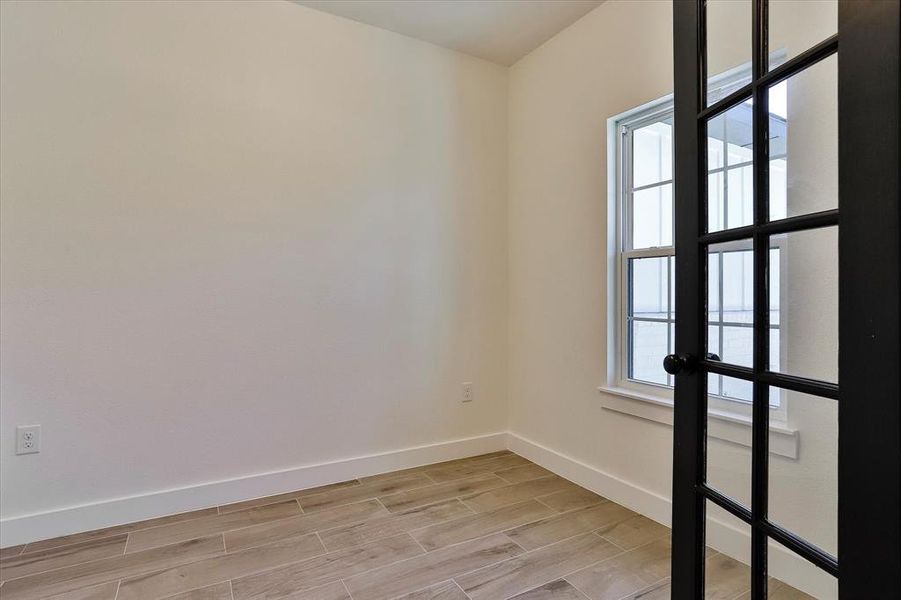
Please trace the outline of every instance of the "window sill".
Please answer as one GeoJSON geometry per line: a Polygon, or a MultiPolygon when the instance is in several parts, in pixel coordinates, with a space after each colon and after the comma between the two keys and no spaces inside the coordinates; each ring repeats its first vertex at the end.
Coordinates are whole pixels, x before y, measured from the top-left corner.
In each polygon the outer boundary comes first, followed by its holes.
{"type": "MultiPolygon", "coordinates": [[[[673,422],[673,400],[622,388],[602,386],[597,389],[601,395],[601,406],[605,409],[672,426],[673,422]]],[[[745,446],[750,447],[752,438],[751,418],[721,411],[709,413],[708,436],[745,446]]],[[[770,453],[793,459],[798,459],[799,432],[781,423],[771,421],[770,426],[769,448],[770,453]]]]}

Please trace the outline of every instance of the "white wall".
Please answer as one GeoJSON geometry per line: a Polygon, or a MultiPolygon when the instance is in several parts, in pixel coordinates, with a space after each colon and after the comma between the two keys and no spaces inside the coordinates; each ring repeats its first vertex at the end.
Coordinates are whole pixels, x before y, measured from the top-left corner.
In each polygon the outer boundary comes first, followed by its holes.
{"type": "Polygon", "coordinates": [[[606,289],[607,222],[606,151],[608,118],[672,92],[672,8],[670,2],[621,2],[610,0],[510,68],[509,155],[509,296],[509,376],[510,430],[667,498],[670,494],[672,428],[601,409],[596,388],[606,381],[607,307],[616,295],[606,289]]]}
{"type": "MultiPolygon", "coordinates": [[[[2,122],[0,126],[2,196],[2,426],[0,448],[3,518],[488,433],[506,429],[662,502],[671,495],[671,427],[602,409],[595,389],[606,381],[608,333],[606,136],[607,118],[672,92],[672,10],[670,2],[608,1],[509,69],[285,2],[173,3],[2,3],[2,122]],[[14,457],[13,426],[41,422],[44,446],[39,455],[14,457]],[[476,382],[476,403],[459,404],[461,381],[476,382]]],[[[777,457],[773,497],[784,499],[788,518],[803,534],[820,535],[829,510],[810,510],[809,498],[830,490],[829,413],[796,411],[803,460],[819,456],[819,471],[777,457]]],[[[745,488],[747,448],[713,441],[716,474],[745,488]]]]}
{"type": "Polygon", "coordinates": [[[2,253],[2,515],[4,519],[81,504],[505,430],[506,420],[506,148],[507,73],[496,65],[286,2],[2,2],[2,253]],[[43,450],[38,455],[14,456],[14,426],[33,423],[43,427],[43,450]],[[477,401],[462,406],[460,384],[475,381],[477,401]]]}
{"type": "MultiPolygon", "coordinates": [[[[607,119],[672,92],[672,2],[665,1],[636,2],[609,0],[512,67],[509,96],[509,383],[511,432],[604,474],[599,480],[623,482],[632,489],[635,503],[650,503],[671,497],[672,427],[601,408],[597,387],[607,383],[608,338],[607,314],[617,294],[607,288],[607,119]]],[[[789,426],[799,429],[799,459],[772,456],[773,513],[787,526],[835,552],[835,403],[816,404],[796,394],[789,398],[789,426]]],[[[835,353],[834,329],[816,347],[804,344],[836,306],[816,303],[822,294],[835,288],[835,247],[820,243],[799,248],[789,239],[789,305],[782,311],[794,328],[789,331],[788,367],[812,369],[810,352],[835,353]],[[811,255],[833,263],[813,265],[811,255]],[[805,260],[808,268],[803,272],[797,266],[805,260]]],[[[709,445],[711,478],[721,482],[743,502],[750,487],[750,448],[712,438],[709,445]]],[[[810,124],[801,123],[803,96],[796,86],[789,96],[789,117],[799,123],[790,133],[789,171],[797,183],[821,179],[833,160],[827,156],[815,166],[799,158],[822,146],[810,141],[810,124]]],[[[788,559],[772,567],[776,574],[822,598],[835,594],[834,582],[799,560],[788,559]]],[[[720,68],[732,67],[750,59],[750,46],[744,54],[738,37],[717,36],[720,68]]],[[[803,37],[808,31],[797,23],[795,29],[779,24],[774,48],[786,44],[791,56],[799,51],[791,45],[793,33],[803,37]]],[[[711,535],[711,543],[744,559],[749,555],[749,544],[711,535]]],[[[789,205],[802,206],[808,193],[790,182],[789,205]]],[[[821,97],[829,79],[813,82],[804,93],[821,97]]],[[[751,3],[722,3],[720,16],[748,7],[751,3]]],[[[822,4],[801,3],[828,23],[829,15],[822,4]]],[[[834,134],[834,124],[818,125],[818,133],[834,134]]],[[[710,512],[740,531],[721,511],[710,512]]],[[[802,50],[819,39],[804,39],[802,50]]]]}

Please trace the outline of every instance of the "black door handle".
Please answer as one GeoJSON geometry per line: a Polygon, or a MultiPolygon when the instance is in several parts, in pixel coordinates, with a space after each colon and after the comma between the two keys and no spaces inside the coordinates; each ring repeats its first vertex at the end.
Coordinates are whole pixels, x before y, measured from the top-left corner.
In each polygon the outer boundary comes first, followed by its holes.
{"type": "Polygon", "coordinates": [[[693,355],[685,354],[670,354],[665,357],[663,361],[664,370],[671,375],[675,375],[682,372],[691,373],[694,371],[697,365],[697,360],[693,355]]]}

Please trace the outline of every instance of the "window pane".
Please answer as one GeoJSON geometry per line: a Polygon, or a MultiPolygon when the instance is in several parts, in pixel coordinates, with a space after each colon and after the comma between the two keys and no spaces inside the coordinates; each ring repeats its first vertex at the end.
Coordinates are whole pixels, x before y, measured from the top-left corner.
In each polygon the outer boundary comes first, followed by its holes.
{"type": "Polygon", "coordinates": [[[673,299],[670,272],[672,264],[671,257],[653,257],[629,260],[629,297],[628,312],[630,337],[629,342],[629,377],[637,380],[668,385],[672,381],[662,368],[663,357],[672,351],[673,335],[671,307],[673,299]],[[648,321],[652,319],[661,321],[648,321]]]}
{"type": "Polygon", "coordinates": [[[666,319],[668,315],[668,300],[669,296],[668,283],[668,258],[664,257],[654,258],[630,259],[631,284],[630,297],[630,317],[666,319]]]}
{"type": "Polygon", "coordinates": [[[632,140],[633,156],[632,161],[633,177],[632,186],[635,188],[672,179],[672,117],[635,130],[632,134],[632,140]]]}
{"type": "Polygon", "coordinates": [[[723,80],[728,78],[736,70],[751,62],[752,52],[752,3],[748,0],[706,0],[707,72],[708,100],[708,106],[721,96],[715,92],[723,80]]]}
{"type": "Polygon", "coordinates": [[[771,140],[771,166],[769,199],[771,220],[833,209],[838,206],[838,152],[837,59],[834,55],[808,68],[785,81],[770,88],[769,93],[770,112],[769,133],[771,140]]]}
{"type": "Polygon", "coordinates": [[[780,0],[769,4],[769,32],[770,66],[775,67],[809,49],[837,32],[837,24],[838,4],[837,0],[780,0]]]}
{"type": "Polygon", "coordinates": [[[792,425],[802,432],[802,447],[797,459],[771,454],[769,460],[769,519],[789,530],[834,556],[837,552],[837,504],[838,404],[835,400],[784,390],[791,412],[792,425]]]}
{"type": "Polygon", "coordinates": [[[663,370],[662,362],[668,351],[668,323],[633,320],[630,327],[631,333],[631,361],[630,378],[641,381],[666,385],[668,381],[667,373],[663,370]]]}
{"type": "Polygon", "coordinates": [[[673,242],[672,197],[672,183],[633,192],[632,209],[632,249],[672,246],[673,242]]]}
{"type": "Polygon", "coordinates": [[[707,124],[707,160],[709,173],[707,194],[708,212],[707,231],[714,231],[748,225],[753,222],[753,167],[752,106],[746,101],[713,118],[707,124]]]}
{"type": "Polygon", "coordinates": [[[830,382],[838,382],[838,233],[836,226],[792,233],[774,238],[781,246],[778,257],[773,263],[792,274],[779,286],[770,286],[770,313],[778,315],[776,320],[784,330],[780,341],[782,348],[781,362],[770,364],[770,370],[830,382]]]}

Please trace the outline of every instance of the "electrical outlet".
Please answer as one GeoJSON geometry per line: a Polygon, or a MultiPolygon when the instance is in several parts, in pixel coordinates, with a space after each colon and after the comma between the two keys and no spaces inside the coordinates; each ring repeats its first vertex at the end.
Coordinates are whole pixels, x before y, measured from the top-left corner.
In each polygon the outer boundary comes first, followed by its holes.
{"type": "Polygon", "coordinates": [[[464,382],[462,385],[462,402],[472,402],[474,399],[474,391],[472,382],[464,382]]]}
{"type": "Polygon", "coordinates": [[[18,426],[16,429],[16,455],[39,453],[40,449],[41,432],[40,425],[30,425],[26,426],[18,426]]]}

